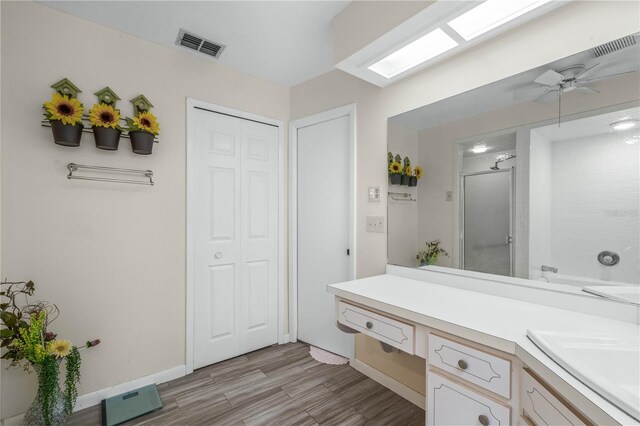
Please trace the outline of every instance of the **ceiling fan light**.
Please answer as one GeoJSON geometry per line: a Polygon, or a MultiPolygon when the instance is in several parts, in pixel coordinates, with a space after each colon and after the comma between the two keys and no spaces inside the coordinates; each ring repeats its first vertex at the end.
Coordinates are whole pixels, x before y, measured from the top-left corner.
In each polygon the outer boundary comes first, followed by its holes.
{"type": "Polygon", "coordinates": [[[467,41],[494,29],[547,3],[552,0],[487,0],[449,22],[447,24],[467,41]]]}
{"type": "Polygon", "coordinates": [[[435,57],[440,55],[445,52],[458,46],[457,42],[443,31],[442,29],[438,28],[390,54],[372,65],[368,67],[368,69],[389,79],[435,57]]]}
{"type": "Polygon", "coordinates": [[[633,128],[637,126],[639,122],[639,120],[635,119],[623,119],[610,124],[610,125],[614,131],[622,131],[627,130],[633,128]]]}

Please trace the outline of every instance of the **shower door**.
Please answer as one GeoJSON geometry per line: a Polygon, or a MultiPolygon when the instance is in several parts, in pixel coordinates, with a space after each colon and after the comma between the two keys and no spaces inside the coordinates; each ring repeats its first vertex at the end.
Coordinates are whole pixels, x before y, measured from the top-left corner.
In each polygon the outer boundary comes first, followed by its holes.
{"type": "Polygon", "coordinates": [[[513,276],[513,237],[512,233],[514,189],[513,176],[513,168],[509,169],[465,174],[462,175],[461,200],[462,204],[461,227],[461,256],[463,269],[473,271],[509,276],[513,276]]]}

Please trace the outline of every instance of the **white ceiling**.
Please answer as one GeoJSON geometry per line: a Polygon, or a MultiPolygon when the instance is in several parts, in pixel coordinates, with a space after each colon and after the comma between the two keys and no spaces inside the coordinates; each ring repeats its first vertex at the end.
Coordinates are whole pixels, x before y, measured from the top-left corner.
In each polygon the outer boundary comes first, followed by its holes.
{"type": "Polygon", "coordinates": [[[502,134],[486,137],[481,137],[476,140],[467,142],[463,144],[463,157],[470,157],[491,154],[516,149],[516,132],[502,134]],[[484,153],[474,153],[472,150],[476,144],[485,144],[487,149],[484,153]]]}
{"type": "MultiPolygon", "coordinates": [[[[640,66],[640,45],[635,45],[595,59],[589,50],[481,87],[404,113],[391,118],[394,123],[417,130],[424,129],[480,114],[485,112],[516,105],[524,101],[514,99],[514,91],[518,89],[537,86],[533,81],[548,69],[559,70],[578,64],[583,64],[588,68],[596,64],[601,64],[596,71],[588,77],[591,78],[638,70],[640,66]]],[[[562,96],[595,96],[587,94],[570,92],[562,96]]]]}
{"type": "Polygon", "coordinates": [[[209,60],[216,61],[229,67],[285,86],[292,86],[317,76],[333,69],[333,41],[332,26],[333,18],[348,5],[348,1],[146,1],[48,1],[42,3],[54,8],[145,39],[188,52],[185,48],[174,45],[181,28],[207,39],[227,46],[219,59],[203,57],[209,60]]]}

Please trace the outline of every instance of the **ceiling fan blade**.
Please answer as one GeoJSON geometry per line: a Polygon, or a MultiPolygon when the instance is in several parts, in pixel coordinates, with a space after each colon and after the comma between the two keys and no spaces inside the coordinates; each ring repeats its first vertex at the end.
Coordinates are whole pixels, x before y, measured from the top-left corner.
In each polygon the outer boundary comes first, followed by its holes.
{"type": "Polygon", "coordinates": [[[551,88],[544,86],[533,86],[529,87],[526,87],[514,90],[513,96],[514,100],[529,100],[534,99],[546,93],[551,88]]]}
{"type": "Polygon", "coordinates": [[[556,72],[552,70],[548,70],[544,72],[544,73],[534,80],[535,83],[541,84],[547,86],[554,86],[559,83],[563,81],[564,77],[563,75],[556,72]]]}
{"type": "Polygon", "coordinates": [[[535,102],[543,104],[548,104],[553,102],[557,100],[559,96],[559,91],[555,89],[549,89],[549,90],[534,100],[535,102]]]}
{"type": "Polygon", "coordinates": [[[601,63],[599,63],[587,69],[575,77],[575,80],[580,80],[591,74],[595,69],[601,65],[601,63]]]}
{"type": "Polygon", "coordinates": [[[589,83],[597,81],[614,77],[637,72],[637,71],[633,70],[635,71],[630,71],[619,73],[609,75],[605,76],[595,77],[590,79],[586,79],[586,80],[582,79],[578,80],[578,83],[582,84],[587,83],[589,83]]]}
{"type": "Polygon", "coordinates": [[[600,93],[600,91],[587,87],[583,86],[581,87],[575,87],[573,91],[577,92],[594,94],[596,93],[600,93]]]}

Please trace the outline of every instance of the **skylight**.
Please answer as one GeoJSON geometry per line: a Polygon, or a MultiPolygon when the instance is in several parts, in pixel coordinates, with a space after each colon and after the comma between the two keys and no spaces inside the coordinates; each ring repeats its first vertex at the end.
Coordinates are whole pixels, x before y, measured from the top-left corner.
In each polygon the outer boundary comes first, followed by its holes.
{"type": "Polygon", "coordinates": [[[550,0],[487,0],[476,7],[459,16],[448,23],[448,25],[468,41],[502,25],[549,2],[550,0]]]}
{"type": "Polygon", "coordinates": [[[459,45],[458,43],[445,33],[442,29],[438,28],[396,51],[370,66],[367,68],[387,78],[391,78],[399,74],[441,54],[459,45]]]}

